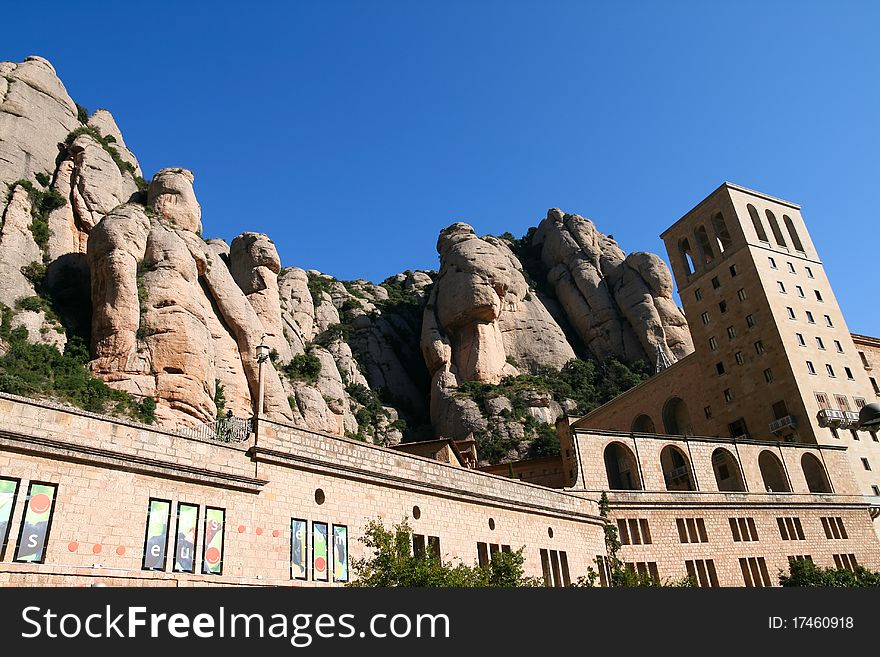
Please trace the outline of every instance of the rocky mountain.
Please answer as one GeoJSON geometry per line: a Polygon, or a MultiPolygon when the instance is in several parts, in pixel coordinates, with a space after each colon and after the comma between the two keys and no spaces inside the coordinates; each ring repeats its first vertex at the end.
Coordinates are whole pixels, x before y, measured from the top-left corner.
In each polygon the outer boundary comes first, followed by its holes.
{"type": "MultiPolygon", "coordinates": [[[[521,457],[550,435],[553,422],[564,412],[581,412],[601,399],[584,394],[587,378],[623,367],[620,386],[636,383],[626,365],[655,361],[659,351],[671,362],[693,350],[684,317],[672,299],[672,278],[660,257],[645,253],[626,254],[587,219],[554,209],[523,238],[478,236],[469,225],[457,222],[439,232],[440,272],[408,271],[376,284],[364,280],[340,281],[322,272],[282,266],[275,244],[267,235],[245,231],[230,242],[202,238],[202,212],[194,191],[194,174],[183,168],[164,168],[146,180],[112,115],[104,109],[89,113],[72,100],[49,61],[31,56],[21,63],[0,62],[0,211],[0,303],[4,309],[0,345],[8,354],[15,339],[86,356],[88,369],[131,408],[148,407],[148,418],[166,426],[207,424],[228,411],[241,418],[251,416],[258,385],[257,345],[266,340],[274,367],[266,368],[264,414],[315,431],[390,444],[440,435],[461,438],[473,432],[495,460],[521,457]]],[[[0,390],[43,391],[17,376],[6,355],[0,365],[0,390]]]]}

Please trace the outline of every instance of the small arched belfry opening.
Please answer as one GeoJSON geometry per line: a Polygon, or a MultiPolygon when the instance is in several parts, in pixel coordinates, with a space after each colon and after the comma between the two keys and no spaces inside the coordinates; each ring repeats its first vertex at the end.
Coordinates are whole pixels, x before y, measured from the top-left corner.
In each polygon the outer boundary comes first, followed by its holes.
{"type": "Polygon", "coordinates": [[[719,211],[712,219],[712,224],[715,235],[716,243],[721,254],[725,253],[730,247],[732,243],[732,239],[723,216],[719,211]]]}
{"type": "Polygon", "coordinates": [[[641,433],[656,433],[656,428],[654,423],[650,416],[646,414],[640,414],[633,422],[631,429],[631,431],[641,433]]]}
{"type": "Polygon", "coordinates": [[[718,448],[713,451],[711,460],[718,490],[729,492],[745,492],[746,489],[740,466],[737,460],[729,450],[722,448],[718,448]]]}
{"type": "Polygon", "coordinates": [[[696,270],[693,258],[691,246],[687,238],[684,238],[679,241],[679,250],[683,267],[684,267],[686,275],[691,275],[695,273],[696,270]]]}
{"type": "Polygon", "coordinates": [[[680,449],[672,445],[668,445],[661,450],[660,459],[662,469],[667,490],[672,491],[694,491],[695,488],[691,472],[690,464],[688,459],[680,449]]]}
{"type": "Polygon", "coordinates": [[[705,226],[701,225],[694,232],[696,241],[701,257],[701,262],[705,265],[710,265],[714,259],[714,254],[708,234],[705,226]]]}
{"type": "Polygon", "coordinates": [[[686,403],[680,397],[673,397],[666,402],[663,409],[663,422],[665,433],[672,435],[692,435],[693,431],[689,413],[686,403]]]}
{"type": "Polygon", "coordinates": [[[751,220],[757,236],[760,241],[770,243],[762,221],[754,205],[748,204],[747,207],[751,220]]]}
{"type": "Polygon", "coordinates": [[[831,485],[824,467],[818,458],[814,455],[806,452],[802,457],[801,462],[802,469],[806,480],[809,491],[815,493],[832,493],[831,485]]]}
{"type": "Polygon", "coordinates": [[[787,248],[787,245],[775,215],[769,209],[765,211],[775,240],[778,246],[785,248],[787,248]]]}
{"type": "Polygon", "coordinates": [[[642,490],[636,459],[632,451],[625,445],[619,442],[610,442],[604,450],[604,458],[609,488],[611,490],[642,490]]]}
{"type": "Polygon", "coordinates": [[[787,477],[782,464],[779,458],[769,450],[763,450],[759,456],[758,462],[766,492],[792,492],[787,477]]]}
{"type": "Polygon", "coordinates": [[[796,229],[791,218],[787,215],[783,215],[783,221],[785,225],[794,246],[797,251],[802,253],[805,251],[796,229]]]}

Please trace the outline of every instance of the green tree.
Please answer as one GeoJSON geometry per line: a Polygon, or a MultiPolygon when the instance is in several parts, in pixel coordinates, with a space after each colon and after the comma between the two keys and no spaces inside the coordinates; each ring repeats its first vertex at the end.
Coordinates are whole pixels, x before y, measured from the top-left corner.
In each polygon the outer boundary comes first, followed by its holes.
{"type": "Polygon", "coordinates": [[[347,586],[358,587],[508,587],[537,586],[539,580],[523,576],[523,549],[508,553],[499,552],[493,555],[490,563],[484,566],[448,563],[428,551],[416,555],[411,548],[413,530],[405,519],[388,530],[381,520],[372,520],[367,524],[364,536],[358,540],[373,553],[352,562],[353,579],[347,586]]]}
{"type": "Polygon", "coordinates": [[[784,587],[880,587],[880,572],[872,571],[861,566],[857,566],[854,571],[842,568],[825,568],[817,566],[810,560],[802,559],[789,561],[789,573],[785,574],[780,571],[779,578],[780,585],[784,587]]]}

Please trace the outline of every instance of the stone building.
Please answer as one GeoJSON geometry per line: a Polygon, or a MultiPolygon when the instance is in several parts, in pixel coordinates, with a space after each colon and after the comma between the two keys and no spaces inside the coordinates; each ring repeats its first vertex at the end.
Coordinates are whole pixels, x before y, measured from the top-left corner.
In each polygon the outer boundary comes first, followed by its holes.
{"type": "Polygon", "coordinates": [[[875,367],[880,363],[880,340],[850,333],[798,205],[726,182],[662,234],[694,341],[695,351],[655,376],[573,423],[575,427],[682,436],[724,436],[739,442],[757,440],[793,444],[844,447],[856,489],[875,514],[880,507],[880,439],[876,431],[857,431],[859,408],[880,398],[875,367]]]}

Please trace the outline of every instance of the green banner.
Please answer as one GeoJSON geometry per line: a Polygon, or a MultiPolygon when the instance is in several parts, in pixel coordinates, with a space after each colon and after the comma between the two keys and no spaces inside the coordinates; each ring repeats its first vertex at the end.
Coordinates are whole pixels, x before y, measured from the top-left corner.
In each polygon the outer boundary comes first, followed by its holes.
{"type": "Polygon", "coordinates": [[[307,577],[307,521],[302,519],[291,519],[291,578],[305,580],[307,577]]]}
{"type": "Polygon", "coordinates": [[[328,568],[328,527],[327,523],[321,523],[313,522],[312,525],[313,530],[312,534],[313,568],[313,579],[316,581],[328,581],[329,577],[328,568]]]}
{"type": "Polygon", "coordinates": [[[347,526],[333,525],[333,557],[334,581],[339,582],[347,582],[349,578],[348,565],[348,541],[347,526]]]}
{"type": "Polygon", "coordinates": [[[222,575],[223,563],[225,509],[206,507],[205,516],[204,546],[203,555],[202,573],[222,575]]]}
{"type": "Polygon", "coordinates": [[[142,569],[147,570],[165,570],[166,556],[168,540],[168,532],[170,521],[171,501],[151,498],[149,502],[142,569]]]}
{"type": "Polygon", "coordinates": [[[194,573],[195,569],[195,555],[199,514],[199,506],[179,502],[177,509],[177,524],[175,540],[174,562],[173,571],[178,572],[194,573]]]}
{"type": "Polygon", "coordinates": [[[18,562],[43,563],[54,509],[57,486],[53,484],[31,482],[29,486],[26,506],[14,560],[18,562]]]}
{"type": "Polygon", "coordinates": [[[15,479],[0,479],[0,560],[2,562],[8,540],[19,484],[19,480],[15,479]]]}

